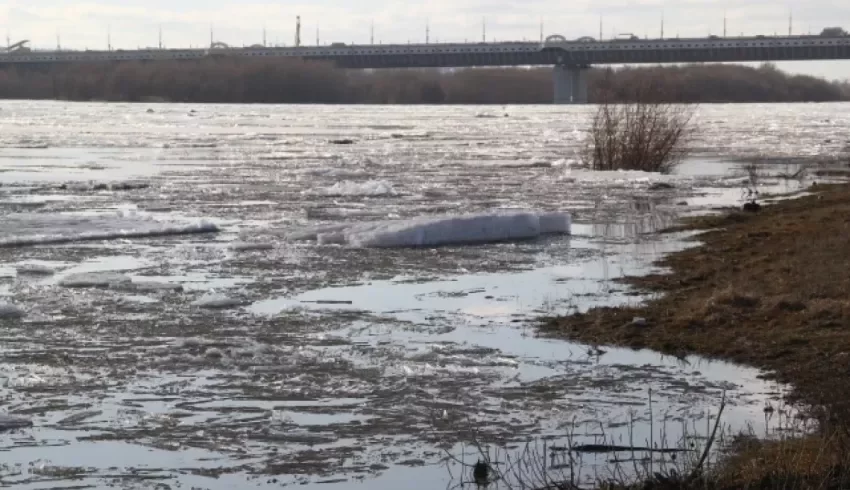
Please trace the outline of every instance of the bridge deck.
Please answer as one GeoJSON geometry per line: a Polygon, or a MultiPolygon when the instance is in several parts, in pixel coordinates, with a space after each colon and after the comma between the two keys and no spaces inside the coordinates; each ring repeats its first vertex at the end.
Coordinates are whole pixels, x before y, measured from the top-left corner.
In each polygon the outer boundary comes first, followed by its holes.
{"type": "Polygon", "coordinates": [[[19,63],[58,63],[124,61],[184,60],[201,59],[210,56],[233,56],[253,58],[281,57],[331,61],[343,68],[390,68],[547,65],[563,64],[570,65],[654,63],[776,61],[827,59],[850,59],[850,37],[797,36],[793,37],[765,37],[643,40],[637,39],[587,42],[556,40],[543,43],[522,42],[458,44],[346,45],[324,47],[268,48],[263,47],[235,48],[110,51],[32,51],[0,53],[0,64],[19,63]]]}

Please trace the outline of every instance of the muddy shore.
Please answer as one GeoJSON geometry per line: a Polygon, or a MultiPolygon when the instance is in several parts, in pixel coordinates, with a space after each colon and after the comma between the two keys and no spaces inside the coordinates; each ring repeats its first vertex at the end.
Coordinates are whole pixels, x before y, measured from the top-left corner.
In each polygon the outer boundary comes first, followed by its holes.
{"type": "Polygon", "coordinates": [[[724,215],[691,220],[684,227],[709,230],[694,237],[701,245],[666,257],[659,264],[670,272],[622,280],[643,290],[664,293],[642,306],[594,309],[584,314],[545,320],[542,329],[546,334],[589,343],[652,349],[675,355],[695,354],[754,365],[795,386],[794,399],[815,404],[832,404],[846,401],[834,399],[834,386],[845,384],[850,373],[850,275],[846,274],[850,259],[850,185],[813,187],[814,194],[766,206],[761,213],[732,212],[724,215]]]}
{"type": "MultiPolygon", "coordinates": [[[[677,229],[705,230],[694,237],[701,245],[666,257],[659,263],[667,272],[622,280],[637,288],[660,294],[643,305],[593,309],[584,314],[546,319],[541,327],[544,334],[593,344],[648,348],[678,356],[694,354],[752,365],[793,386],[790,400],[805,408],[820,422],[820,432],[808,439],[786,441],[780,448],[775,444],[761,445],[757,457],[747,450],[732,459],[732,466],[742,468],[742,457],[767,468],[790,455],[799,462],[802,454],[817,452],[818,464],[808,465],[804,472],[810,476],[816,466],[845,467],[844,459],[829,447],[850,423],[848,379],[850,372],[850,277],[847,273],[850,260],[850,185],[814,186],[810,195],[773,204],[756,213],[730,212],[723,215],[693,219],[677,229]],[[765,464],[766,453],[771,453],[773,464],[765,464]]],[[[747,475],[763,480],[764,476],[747,475]]],[[[810,488],[804,485],[787,488],[810,488]]]]}

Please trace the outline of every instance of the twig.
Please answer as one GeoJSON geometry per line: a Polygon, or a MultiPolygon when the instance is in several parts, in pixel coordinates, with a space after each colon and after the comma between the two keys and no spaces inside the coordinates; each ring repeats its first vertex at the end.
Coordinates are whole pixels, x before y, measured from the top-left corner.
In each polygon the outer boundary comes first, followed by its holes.
{"type": "Polygon", "coordinates": [[[699,474],[707,459],[716,436],[717,431],[720,424],[721,418],[726,405],[726,393],[724,389],[720,406],[711,435],[707,441],[702,455],[687,481],[692,482],[699,474]]]}

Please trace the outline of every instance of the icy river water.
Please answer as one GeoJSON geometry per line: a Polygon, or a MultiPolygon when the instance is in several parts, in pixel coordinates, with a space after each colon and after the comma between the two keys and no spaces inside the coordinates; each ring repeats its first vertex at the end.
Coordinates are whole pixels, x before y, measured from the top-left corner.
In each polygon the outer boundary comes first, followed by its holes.
{"type": "MultiPolygon", "coordinates": [[[[846,105],[705,106],[698,110],[696,154],[672,176],[581,170],[575,162],[590,108],[536,107],[200,106],[4,102],[0,104],[0,306],[0,391],[0,413],[30,419],[33,426],[0,432],[0,485],[18,488],[253,488],[300,484],[310,488],[434,489],[461,482],[462,464],[478,457],[467,445],[512,448],[547,437],[555,445],[569,433],[572,443],[676,443],[691,432],[703,435],[725,392],[729,402],[723,420],[730,430],[771,431],[762,409],[786,388],[763,380],[755,369],[694,358],[667,358],[654,353],[584,346],[536,336],[535,318],[603,305],[640,302],[644,297],[612,280],[625,274],[647,273],[659,256],[691,245],[684,236],[653,233],[683,215],[741,203],[745,160],[763,160],[762,192],[797,192],[821,177],[810,167],[803,179],[784,179],[815,158],[847,157],[850,114],[846,105]],[[311,227],[487,211],[499,208],[572,213],[572,233],[527,241],[432,248],[364,248],[292,239],[311,227]]],[[[582,479],[605,475],[610,455],[584,457],[582,479]]]]}

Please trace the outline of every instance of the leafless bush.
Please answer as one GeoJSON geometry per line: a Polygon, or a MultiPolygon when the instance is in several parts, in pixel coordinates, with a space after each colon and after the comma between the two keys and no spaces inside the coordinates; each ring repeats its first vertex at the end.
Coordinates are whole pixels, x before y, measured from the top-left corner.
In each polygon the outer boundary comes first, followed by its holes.
{"type": "Polygon", "coordinates": [[[760,163],[755,161],[749,161],[743,168],[747,175],[747,179],[745,182],[745,186],[742,192],[742,196],[746,203],[753,205],[756,204],[759,197],[759,187],[762,173],[760,163]]]}
{"type": "Polygon", "coordinates": [[[594,114],[583,156],[585,164],[594,170],[634,170],[669,173],[687,156],[692,127],[691,122],[696,109],[693,105],[667,102],[669,95],[660,93],[653,82],[648,82],[637,87],[627,103],[611,103],[612,98],[604,97],[594,114]]]}

